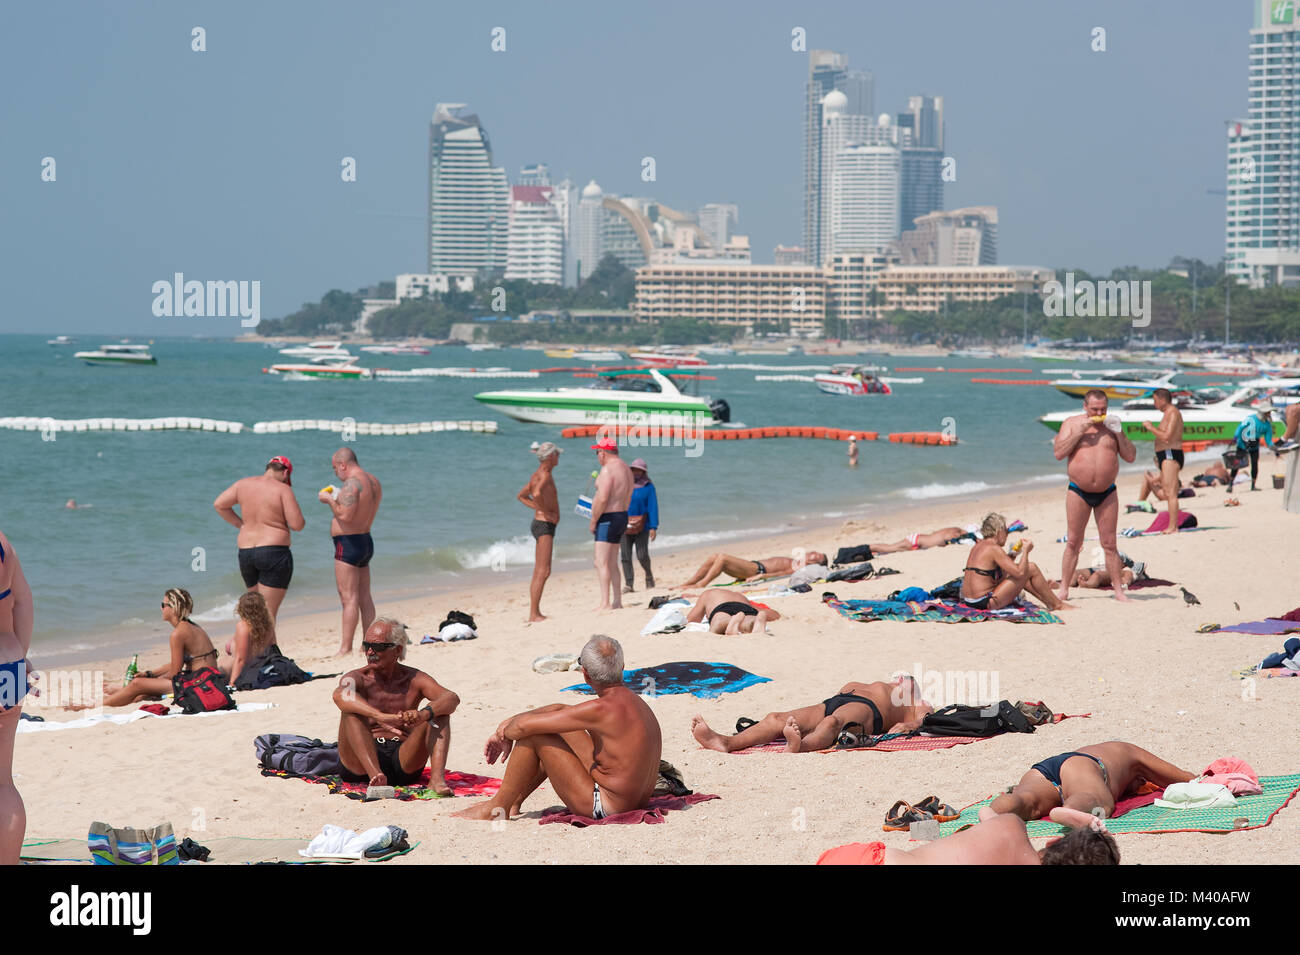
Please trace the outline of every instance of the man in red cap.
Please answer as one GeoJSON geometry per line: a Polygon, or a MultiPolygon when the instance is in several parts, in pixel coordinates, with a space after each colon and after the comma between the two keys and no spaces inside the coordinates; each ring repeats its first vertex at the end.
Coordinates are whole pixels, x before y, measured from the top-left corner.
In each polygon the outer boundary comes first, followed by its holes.
{"type": "Polygon", "coordinates": [[[292,464],[286,456],[276,456],[269,461],[263,474],[240,479],[220,494],[213,506],[225,521],[238,528],[237,544],[240,571],[248,591],[260,592],[273,619],[286,594],[293,572],[293,560],[289,545],[292,531],[301,531],[306,523],[291,487],[292,464]]]}
{"type": "Polygon", "coordinates": [[[611,438],[601,437],[592,450],[596,452],[601,468],[597,478],[595,496],[593,500],[590,527],[595,539],[595,562],[600,590],[600,601],[597,610],[622,608],[618,562],[620,545],[628,520],[628,509],[633,490],[634,478],[628,465],[620,459],[617,446],[611,438]]]}

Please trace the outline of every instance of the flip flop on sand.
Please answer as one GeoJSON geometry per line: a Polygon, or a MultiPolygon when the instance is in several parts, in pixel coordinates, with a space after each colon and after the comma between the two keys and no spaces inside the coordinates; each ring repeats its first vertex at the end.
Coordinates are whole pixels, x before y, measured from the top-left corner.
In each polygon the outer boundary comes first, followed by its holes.
{"type": "Polygon", "coordinates": [[[911,823],[931,820],[934,818],[932,814],[913,806],[900,798],[887,813],[882,830],[887,832],[892,831],[909,831],[911,823]]]}
{"type": "Polygon", "coordinates": [[[942,823],[955,820],[960,817],[960,812],[952,807],[943,803],[934,795],[930,795],[916,804],[915,808],[920,811],[928,813],[936,820],[942,823]]]}

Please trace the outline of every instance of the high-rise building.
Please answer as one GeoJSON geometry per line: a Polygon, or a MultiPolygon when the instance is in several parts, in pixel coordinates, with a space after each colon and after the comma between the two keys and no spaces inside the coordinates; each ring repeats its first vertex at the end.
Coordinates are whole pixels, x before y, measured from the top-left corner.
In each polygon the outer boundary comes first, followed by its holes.
{"type": "Polygon", "coordinates": [[[804,247],[807,262],[820,265],[823,254],[821,246],[823,231],[821,218],[823,208],[822,185],[823,155],[822,141],[823,125],[822,104],[827,94],[836,89],[845,95],[843,112],[850,115],[871,116],[874,112],[874,80],[871,72],[849,70],[847,56],[833,51],[815,50],[809,52],[809,75],[805,92],[804,223],[804,247]]]}
{"type": "Polygon", "coordinates": [[[916,218],[911,228],[903,232],[899,241],[900,265],[968,266],[997,265],[997,207],[983,206],[945,211],[936,211],[916,218]]]}
{"type": "Polygon", "coordinates": [[[489,140],[476,115],[462,115],[465,104],[439,103],[430,126],[429,273],[470,276],[481,270],[497,271],[506,268],[509,209],[509,189],[504,168],[493,166],[489,140]]]}
{"type": "Polygon", "coordinates": [[[552,200],[554,190],[550,185],[512,186],[509,219],[507,264],[504,277],[538,283],[561,284],[563,277],[564,255],[564,239],[563,226],[552,200]]]}
{"type": "Polygon", "coordinates": [[[884,249],[899,235],[901,151],[897,145],[885,140],[874,144],[852,143],[841,148],[835,158],[832,187],[833,201],[830,211],[829,248],[825,250],[828,256],[840,252],[884,249]]]}
{"type": "Polygon", "coordinates": [[[726,246],[738,223],[738,207],[734,204],[710,203],[701,207],[697,215],[697,219],[699,226],[715,249],[720,250],[726,246]]]}
{"type": "Polygon", "coordinates": [[[832,223],[836,199],[835,163],[841,151],[850,144],[863,144],[872,139],[876,122],[874,117],[849,113],[847,95],[839,90],[832,90],[822,100],[821,171],[820,178],[821,194],[819,254],[823,260],[835,251],[832,235],[832,223]]]}
{"type": "Polygon", "coordinates": [[[913,145],[917,147],[944,149],[943,97],[919,96],[911,96],[908,100],[908,106],[905,114],[900,114],[900,120],[903,115],[911,116],[910,126],[913,130],[913,145]]]}
{"type": "Polygon", "coordinates": [[[1255,286],[1300,286],[1300,13],[1294,0],[1255,0],[1249,48],[1248,119],[1228,122],[1225,245],[1226,273],[1255,286]]]}
{"type": "Polygon", "coordinates": [[[549,166],[544,163],[535,163],[521,167],[517,184],[531,186],[551,186],[551,182],[549,166]]]}
{"type": "Polygon", "coordinates": [[[907,109],[897,115],[897,124],[904,132],[906,142],[902,144],[902,164],[900,212],[902,228],[908,230],[915,219],[943,208],[943,190],[942,168],[944,149],[943,97],[910,96],[907,109]]]}
{"type": "Polygon", "coordinates": [[[576,184],[566,176],[554,189],[552,200],[564,230],[564,275],[563,284],[567,287],[573,287],[576,283],[576,253],[575,244],[577,232],[576,227],[579,194],[576,184]]]}
{"type": "Polygon", "coordinates": [[[575,219],[576,230],[571,246],[574,250],[575,266],[575,284],[580,284],[587,279],[598,264],[602,253],[603,226],[605,215],[603,204],[603,192],[593,178],[581,191],[575,219]]]}

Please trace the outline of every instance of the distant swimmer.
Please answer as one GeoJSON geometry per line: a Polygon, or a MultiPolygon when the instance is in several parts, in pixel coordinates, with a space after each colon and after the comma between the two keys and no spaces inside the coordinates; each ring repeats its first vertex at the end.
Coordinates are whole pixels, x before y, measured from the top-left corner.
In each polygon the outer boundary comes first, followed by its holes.
{"type": "Polygon", "coordinates": [[[859,459],[859,448],[857,442],[856,436],[851,435],[848,440],[848,446],[847,455],[850,468],[857,468],[859,459]]]}
{"type": "Polygon", "coordinates": [[[261,594],[273,619],[284,599],[293,574],[293,557],[290,549],[291,531],[302,531],[305,521],[291,486],[292,462],[285,456],[275,456],[268,462],[263,474],[240,479],[221,493],[214,503],[214,507],[224,520],[239,529],[237,540],[239,569],[247,589],[261,594]]]}
{"type": "Polygon", "coordinates": [[[358,621],[364,634],[376,617],[371,593],[369,564],[375,551],[370,531],[382,499],[382,489],[379,481],[359,466],[355,453],[345,446],[334,453],[331,464],[342,485],[332,493],[322,490],[317,499],[330,507],[333,517],[330,530],[334,544],[336,583],[342,606],[341,644],[336,656],[351,654],[358,621]]]}
{"type": "Polygon", "coordinates": [[[589,530],[594,534],[595,563],[600,591],[600,600],[596,610],[622,609],[619,569],[619,556],[621,541],[628,524],[628,510],[634,486],[634,477],[627,463],[621,460],[617,446],[612,439],[602,438],[593,448],[601,467],[597,478],[589,530]]]}
{"type": "Polygon", "coordinates": [[[78,505],[75,499],[70,499],[64,504],[65,509],[75,509],[87,507],[90,505],[78,505]]]}
{"type": "Polygon", "coordinates": [[[857,724],[864,735],[876,736],[914,731],[934,708],[922,698],[920,688],[913,677],[904,675],[891,682],[847,683],[833,696],[822,702],[794,710],[768,713],[764,718],[730,737],[714,732],[700,715],[692,720],[692,734],[703,747],[720,752],[730,753],[753,746],[785,739],[787,752],[793,753],[823,750],[833,746],[845,727],[857,724]]]}
{"type": "Polygon", "coordinates": [[[552,471],[558,463],[562,449],[550,441],[539,445],[535,443],[531,449],[538,459],[538,466],[517,496],[519,501],[535,512],[529,529],[535,541],[535,562],[530,588],[530,606],[528,622],[535,622],[547,619],[540,611],[540,598],[551,571],[555,534],[560,517],[557,491],[552,471]]]}
{"type": "Polygon", "coordinates": [[[1136,447],[1124,433],[1123,424],[1116,416],[1108,413],[1108,398],[1102,390],[1092,388],[1084,395],[1084,412],[1065,419],[1054,441],[1054,455],[1058,460],[1067,459],[1069,482],[1066,497],[1067,539],[1063,556],[1059,600],[1066,601],[1075,572],[1089,515],[1094,515],[1100,542],[1116,600],[1127,601],[1122,586],[1121,562],[1117,550],[1117,522],[1119,507],[1115,481],[1119,470],[1119,458],[1131,464],[1136,458],[1136,447]]]}
{"type": "MultiPolygon", "coordinates": [[[[1155,460],[1163,495],[1159,495],[1159,499],[1166,501],[1168,508],[1168,527],[1162,532],[1166,534],[1177,533],[1179,525],[1179,505],[1178,490],[1181,486],[1179,474],[1184,462],[1184,453],[1182,449],[1184,424],[1181,412],[1172,399],[1171,392],[1165,388],[1157,388],[1153,394],[1153,399],[1156,409],[1162,413],[1162,421],[1157,425],[1144,421],[1142,427],[1153,434],[1155,442],[1155,460]]],[[[1150,481],[1143,483],[1142,501],[1150,491],[1150,481]]]]}
{"type": "Polygon", "coordinates": [[[37,693],[31,686],[31,667],[27,660],[30,649],[34,620],[33,595],[16,553],[8,538],[0,532],[0,865],[18,865],[26,824],[24,804],[12,778],[13,750],[23,702],[29,693],[37,693]]]}
{"type": "Polygon", "coordinates": [[[757,606],[742,594],[727,591],[721,588],[715,588],[704,592],[687,614],[687,623],[699,623],[707,620],[710,632],[717,634],[732,635],[743,633],[761,634],[766,632],[766,623],[780,619],[781,614],[767,606],[757,606]]]}
{"type": "Polygon", "coordinates": [[[695,573],[680,589],[706,585],[724,573],[739,581],[752,581],[771,576],[786,576],[805,565],[827,564],[826,554],[813,550],[807,550],[802,559],[795,557],[770,557],[759,560],[742,559],[728,554],[717,553],[709,556],[695,573]]]}
{"type": "Polygon", "coordinates": [[[344,781],[367,782],[373,786],[409,785],[419,780],[426,765],[431,768],[430,788],[440,795],[452,795],[444,775],[450,741],[450,718],[461,699],[425,672],[403,664],[409,639],[405,625],[391,618],[377,618],[362,636],[367,665],[344,675],[332,697],[341,712],[339,728],[339,753],[344,781]]]}

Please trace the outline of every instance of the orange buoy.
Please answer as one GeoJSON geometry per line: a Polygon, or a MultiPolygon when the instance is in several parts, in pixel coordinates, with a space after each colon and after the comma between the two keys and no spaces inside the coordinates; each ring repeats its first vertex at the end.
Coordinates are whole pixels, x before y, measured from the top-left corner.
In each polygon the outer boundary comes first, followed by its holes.
{"type": "Polygon", "coordinates": [[[828,429],[824,427],[812,427],[812,437],[820,439],[824,439],[828,437],[828,429]]]}

